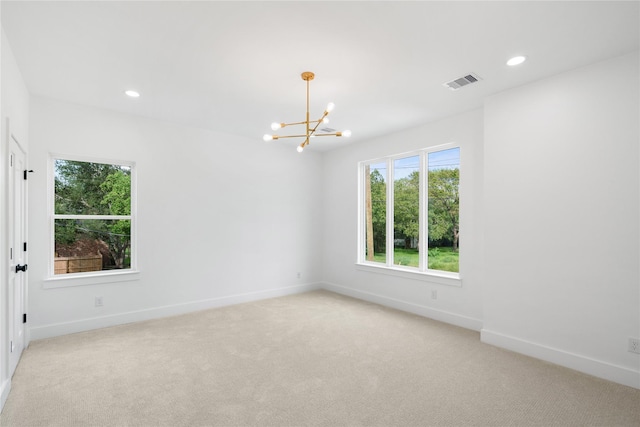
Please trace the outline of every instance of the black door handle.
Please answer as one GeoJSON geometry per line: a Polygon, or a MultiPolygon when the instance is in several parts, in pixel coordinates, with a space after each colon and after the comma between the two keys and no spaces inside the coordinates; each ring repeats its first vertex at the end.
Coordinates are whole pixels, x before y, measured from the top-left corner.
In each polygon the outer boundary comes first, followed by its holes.
{"type": "Polygon", "coordinates": [[[23,265],[16,265],[15,269],[16,273],[20,272],[21,271],[26,272],[27,270],[27,264],[23,265]]]}

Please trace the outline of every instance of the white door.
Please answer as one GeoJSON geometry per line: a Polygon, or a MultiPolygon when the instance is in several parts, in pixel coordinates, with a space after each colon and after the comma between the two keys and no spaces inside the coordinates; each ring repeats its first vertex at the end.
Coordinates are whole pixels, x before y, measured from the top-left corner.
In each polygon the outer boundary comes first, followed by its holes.
{"type": "Polygon", "coordinates": [[[10,377],[14,373],[23,350],[25,343],[26,297],[27,270],[26,219],[26,154],[14,136],[9,133],[9,201],[8,205],[9,233],[9,250],[8,293],[8,316],[9,348],[10,354],[9,359],[10,377]]]}

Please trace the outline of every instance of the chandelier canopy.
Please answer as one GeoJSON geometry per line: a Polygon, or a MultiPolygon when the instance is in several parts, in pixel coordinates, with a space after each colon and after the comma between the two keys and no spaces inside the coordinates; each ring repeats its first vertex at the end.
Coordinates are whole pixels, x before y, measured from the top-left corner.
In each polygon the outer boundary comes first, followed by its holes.
{"type": "Polygon", "coordinates": [[[297,147],[297,151],[301,153],[310,142],[310,138],[318,136],[326,136],[347,137],[351,136],[351,131],[345,130],[340,132],[326,133],[318,132],[319,123],[328,123],[328,115],[335,106],[331,101],[327,106],[321,117],[317,120],[310,120],[309,107],[309,82],[315,78],[314,72],[306,71],[301,74],[302,79],[306,82],[306,117],[305,121],[288,123],[279,123],[275,122],[270,125],[273,131],[287,126],[300,125],[305,125],[306,130],[305,134],[287,135],[265,134],[262,140],[269,141],[284,138],[305,138],[303,142],[297,147]]]}

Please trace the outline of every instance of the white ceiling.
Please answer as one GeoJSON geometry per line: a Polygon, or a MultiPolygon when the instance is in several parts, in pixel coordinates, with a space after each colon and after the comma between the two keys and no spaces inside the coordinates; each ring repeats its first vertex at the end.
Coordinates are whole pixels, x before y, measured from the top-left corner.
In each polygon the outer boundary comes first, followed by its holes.
{"type": "MultiPolygon", "coordinates": [[[[310,148],[319,151],[417,125],[481,106],[488,95],[551,75],[639,49],[640,10],[638,1],[475,2],[364,2],[322,2],[106,1],[37,2],[1,1],[2,24],[30,92],[38,95],[262,140],[272,121],[304,121],[306,86],[299,73],[309,70],[317,75],[311,83],[311,119],[318,118],[329,100],[336,104],[330,123],[331,128],[352,130],[353,138],[325,138],[313,141],[310,148]],[[483,80],[455,92],[443,87],[442,83],[473,72],[483,80]],[[504,61],[517,54],[528,55],[528,62],[510,69],[504,61]],[[122,92],[134,88],[143,95],[137,99],[127,98],[122,92]]],[[[272,142],[295,146],[295,140],[272,142]]]]}

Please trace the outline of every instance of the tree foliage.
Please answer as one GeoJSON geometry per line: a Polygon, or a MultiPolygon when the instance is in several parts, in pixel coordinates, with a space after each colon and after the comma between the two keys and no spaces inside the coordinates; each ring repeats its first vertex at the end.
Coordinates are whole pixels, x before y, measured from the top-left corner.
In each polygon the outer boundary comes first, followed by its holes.
{"type": "Polygon", "coordinates": [[[428,207],[429,229],[429,237],[431,241],[445,241],[450,242],[454,250],[458,250],[459,227],[459,168],[454,169],[440,169],[429,171],[428,181],[429,183],[428,193],[429,203],[428,207]]]}
{"type": "Polygon", "coordinates": [[[126,173],[120,169],[110,173],[100,185],[100,189],[104,192],[100,205],[107,206],[108,210],[111,215],[130,215],[131,211],[131,180],[130,173],[126,173]]]}
{"type": "Polygon", "coordinates": [[[376,168],[370,174],[371,201],[372,211],[373,235],[375,253],[384,253],[386,245],[386,184],[382,175],[376,168]]]}
{"type": "Polygon", "coordinates": [[[408,177],[394,180],[394,235],[405,240],[405,249],[410,248],[410,243],[412,239],[417,240],[419,236],[419,171],[412,171],[408,177]]]}

